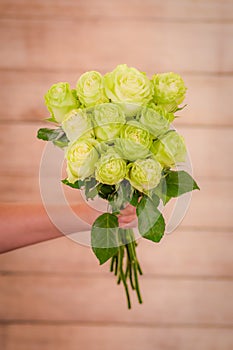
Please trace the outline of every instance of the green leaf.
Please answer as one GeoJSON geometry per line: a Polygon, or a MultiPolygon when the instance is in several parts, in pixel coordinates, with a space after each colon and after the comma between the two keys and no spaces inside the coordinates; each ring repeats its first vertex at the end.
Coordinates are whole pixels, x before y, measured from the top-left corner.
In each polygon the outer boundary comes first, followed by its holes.
{"type": "Polygon", "coordinates": [[[91,239],[92,249],[99,261],[101,265],[104,263],[118,252],[118,218],[114,215],[109,213],[105,213],[98,217],[92,226],[91,235],[91,239]]]}
{"type": "Polygon", "coordinates": [[[130,201],[133,193],[133,189],[129,181],[124,179],[124,180],[119,183],[119,184],[115,186],[115,192],[112,193],[112,194],[108,199],[113,209],[113,211],[119,211],[123,209],[130,201]]]}
{"type": "Polygon", "coordinates": [[[92,200],[98,195],[98,191],[97,191],[96,187],[91,188],[89,191],[88,189],[88,193],[85,189],[85,194],[87,201],[88,199],[92,199],[92,200]]]}
{"type": "Polygon", "coordinates": [[[175,112],[183,110],[187,105],[186,103],[184,106],[178,107],[177,108],[175,112]]]}
{"type": "Polygon", "coordinates": [[[58,124],[58,123],[54,117],[55,116],[52,116],[48,118],[45,118],[46,121],[58,124]]]}
{"type": "Polygon", "coordinates": [[[107,200],[111,200],[115,194],[116,192],[116,187],[115,185],[111,185],[100,183],[97,186],[97,190],[100,197],[107,200]]]}
{"type": "Polygon", "coordinates": [[[145,238],[150,240],[154,242],[159,242],[164,235],[165,227],[165,222],[163,217],[161,213],[157,208],[159,202],[159,198],[155,195],[151,198],[144,196],[139,203],[136,210],[137,215],[138,219],[138,228],[141,235],[145,238]]]}
{"type": "Polygon", "coordinates": [[[119,183],[119,189],[117,191],[118,194],[119,190],[120,190],[122,194],[121,193],[122,201],[122,207],[131,200],[133,192],[133,189],[129,181],[125,179],[119,183]]]}
{"type": "Polygon", "coordinates": [[[157,187],[155,187],[152,191],[152,193],[156,195],[162,200],[164,205],[172,198],[167,195],[167,187],[165,178],[163,177],[160,181],[160,182],[157,187]]]}
{"type": "Polygon", "coordinates": [[[37,138],[41,139],[45,141],[51,141],[57,146],[62,148],[67,146],[68,144],[68,140],[65,133],[64,132],[61,128],[53,129],[46,128],[42,128],[38,130],[37,134],[37,138]]]}
{"type": "Polygon", "coordinates": [[[158,207],[160,202],[160,198],[155,194],[153,193],[151,197],[151,199],[153,203],[154,207],[158,207]]]}
{"type": "Polygon", "coordinates": [[[166,178],[165,176],[166,184],[166,195],[169,197],[177,197],[183,194],[191,191],[196,189],[200,189],[196,182],[194,180],[187,172],[183,171],[168,171],[166,178]]]}
{"type": "Polygon", "coordinates": [[[97,182],[95,178],[91,177],[93,178],[86,179],[84,182],[85,194],[87,200],[89,199],[93,199],[98,193],[96,186],[97,182]]]}
{"type": "Polygon", "coordinates": [[[74,183],[70,183],[67,179],[62,179],[64,180],[61,180],[63,184],[64,184],[73,188],[78,189],[82,189],[80,188],[84,185],[84,181],[80,180],[78,180],[74,183]]]}
{"type": "Polygon", "coordinates": [[[72,183],[69,182],[67,178],[65,179],[63,179],[62,182],[63,183],[66,185],[76,189],[82,189],[84,186],[85,191],[86,199],[90,199],[89,198],[93,199],[98,193],[96,187],[95,188],[97,181],[96,182],[95,178],[90,178],[83,180],[77,180],[76,182],[72,183]]]}
{"type": "Polygon", "coordinates": [[[134,189],[134,191],[132,197],[130,201],[131,202],[129,203],[135,207],[137,207],[139,198],[140,198],[141,194],[138,190],[134,189]]]}
{"type": "Polygon", "coordinates": [[[53,141],[54,145],[59,147],[62,148],[67,147],[68,145],[69,140],[67,138],[65,134],[64,133],[61,137],[56,140],[53,141]]]}
{"type": "Polygon", "coordinates": [[[63,134],[64,134],[60,128],[56,129],[42,128],[38,130],[37,137],[40,139],[47,141],[53,141],[57,139],[63,134]]]}

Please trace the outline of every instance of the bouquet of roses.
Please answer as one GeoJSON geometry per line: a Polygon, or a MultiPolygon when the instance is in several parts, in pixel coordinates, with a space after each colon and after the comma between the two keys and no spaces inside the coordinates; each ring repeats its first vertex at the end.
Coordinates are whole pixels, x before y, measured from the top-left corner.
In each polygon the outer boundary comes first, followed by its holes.
{"type": "Polygon", "coordinates": [[[43,128],[38,131],[38,138],[48,141],[52,141],[55,145],[64,149],[67,163],[67,178],[61,181],[72,188],[85,190],[86,199],[92,199],[98,196],[108,202],[108,210],[97,218],[92,226],[91,235],[91,243],[93,251],[101,264],[111,259],[110,269],[117,277],[117,283],[123,283],[126,292],[128,307],[131,307],[129,287],[136,292],[139,303],[142,303],[138,278],[142,271],[137,258],[136,249],[137,245],[134,230],[130,228],[119,227],[118,216],[121,210],[130,204],[136,208],[138,232],[141,237],[158,243],[165,233],[165,221],[159,208],[160,204],[166,205],[171,198],[176,197],[193,190],[198,189],[198,185],[186,171],[177,171],[177,166],[186,160],[186,149],[184,139],[170,126],[175,117],[174,113],[183,108],[178,106],[184,101],[186,88],[182,79],[178,74],[171,73],[155,74],[150,81],[146,74],[124,64],[118,66],[111,72],[103,76],[99,72],[93,71],[87,72],[80,77],[75,89],[71,89],[68,83],[58,83],[52,86],[45,96],[46,105],[51,115],[48,120],[59,125],[54,129],[43,128]]]}

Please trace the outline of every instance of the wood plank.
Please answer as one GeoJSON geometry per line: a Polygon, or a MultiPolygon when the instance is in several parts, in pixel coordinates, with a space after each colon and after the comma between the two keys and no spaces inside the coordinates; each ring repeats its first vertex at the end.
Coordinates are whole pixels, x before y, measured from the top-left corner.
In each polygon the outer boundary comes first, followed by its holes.
{"type": "Polygon", "coordinates": [[[104,325],[96,325],[92,326],[86,325],[16,325],[10,325],[0,326],[3,330],[5,339],[5,346],[4,350],[23,350],[27,349],[34,350],[39,350],[43,347],[44,350],[56,349],[57,350],[75,350],[79,349],[98,350],[107,350],[110,348],[114,350],[121,348],[125,350],[140,350],[144,348],[148,350],[160,349],[165,350],[187,350],[188,343],[188,350],[215,350],[219,349],[224,350],[231,350],[233,346],[232,329],[217,329],[184,328],[157,328],[133,327],[104,325]]]}
{"type": "Polygon", "coordinates": [[[186,227],[188,226],[195,227],[200,229],[209,227],[209,228],[222,230],[233,226],[232,213],[232,205],[231,194],[233,189],[232,186],[232,181],[230,182],[222,180],[218,181],[211,181],[211,177],[204,180],[198,180],[199,186],[200,184],[201,191],[193,192],[190,207],[186,215],[180,225],[186,227]]]}
{"type": "Polygon", "coordinates": [[[220,129],[217,127],[210,128],[208,129],[200,127],[189,127],[177,126],[177,130],[180,134],[184,136],[186,145],[189,153],[192,164],[194,175],[198,177],[216,178],[232,178],[228,171],[222,169],[228,169],[230,160],[228,151],[230,146],[233,145],[232,131],[231,128],[224,128],[220,129]],[[221,169],[217,170],[219,166],[223,166],[221,169]],[[211,158],[213,161],[209,162],[211,158]]]}
{"type": "Polygon", "coordinates": [[[0,30],[2,34],[0,40],[1,50],[0,55],[1,69],[21,69],[56,70],[60,69],[67,70],[77,68],[82,71],[93,69],[98,69],[105,72],[113,69],[113,67],[122,62],[135,66],[144,71],[150,72],[155,70],[160,71],[195,72],[228,72],[232,71],[233,52],[231,44],[231,38],[233,34],[233,25],[229,24],[214,23],[210,24],[204,23],[159,23],[151,21],[121,20],[120,25],[118,21],[110,18],[104,20],[100,18],[92,20],[85,19],[59,22],[48,19],[42,20],[25,20],[4,19],[0,20],[0,30]],[[136,43],[133,47],[128,43],[136,43]]]}
{"type": "Polygon", "coordinates": [[[33,18],[49,17],[58,19],[71,18],[81,18],[85,17],[94,18],[99,17],[128,18],[143,18],[152,19],[150,18],[169,20],[228,20],[232,19],[233,6],[231,0],[209,0],[205,1],[183,0],[179,0],[175,2],[172,0],[168,0],[165,2],[146,0],[143,3],[138,0],[129,0],[126,2],[122,0],[111,0],[111,4],[108,0],[100,0],[97,2],[93,0],[79,1],[71,0],[67,1],[37,0],[29,1],[31,0],[1,0],[0,9],[0,14],[2,17],[33,18]]]}
{"type": "MultiPolygon", "coordinates": [[[[232,245],[233,235],[229,232],[195,231],[190,231],[180,228],[172,234],[165,236],[158,245],[146,240],[140,240],[137,250],[140,262],[146,277],[153,275],[158,276],[189,276],[189,278],[198,276],[207,277],[233,277],[232,264],[233,264],[232,245]]],[[[28,247],[0,255],[0,271],[7,273],[41,273],[64,274],[109,274],[109,263],[99,268],[96,258],[89,248],[84,247],[65,237],[28,247]]]]}
{"type": "Polygon", "coordinates": [[[131,312],[127,310],[125,297],[122,286],[117,286],[113,276],[101,277],[96,274],[94,278],[77,276],[73,277],[64,276],[60,277],[54,276],[2,276],[0,283],[0,296],[1,302],[0,319],[5,320],[65,321],[100,322],[123,322],[133,324],[138,323],[148,325],[160,324],[164,325],[168,324],[177,325],[187,324],[192,325],[207,324],[211,326],[233,326],[233,306],[230,302],[233,290],[233,281],[208,280],[198,279],[194,280],[157,278],[153,279],[141,278],[141,286],[144,304],[139,306],[133,297],[133,308],[131,312]]]}
{"type": "MultiPolygon", "coordinates": [[[[229,149],[233,148],[232,128],[220,128],[214,127],[210,128],[178,126],[177,131],[185,137],[186,143],[192,160],[195,177],[219,178],[228,179],[232,178],[232,171],[226,171],[229,167],[230,160],[229,153],[229,149]],[[215,160],[210,162],[210,159],[215,160]]],[[[39,124],[25,123],[16,124],[6,123],[1,123],[0,127],[1,135],[1,148],[0,153],[2,164],[1,176],[23,176],[27,177],[31,176],[36,177],[38,176],[42,153],[47,143],[36,139],[37,130],[41,127],[45,126],[50,127],[48,123],[39,124]]],[[[54,159],[51,168],[57,164],[57,159],[54,159]]]]}
{"type": "MultiPolygon", "coordinates": [[[[44,95],[52,84],[58,81],[68,81],[74,88],[78,78],[83,72],[66,72],[62,71],[54,72],[16,71],[0,71],[1,80],[4,87],[0,92],[0,97],[1,111],[0,120],[13,121],[39,121],[50,115],[44,105],[44,95]]],[[[185,101],[188,105],[183,111],[178,113],[181,117],[175,121],[175,125],[203,125],[232,126],[233,122],[230,105],[231,105],[231,88],[233,84],[233,76],[219,76],[199,75],[195,76],[184,74],[183,77],[188,88],[187,97],[185,101]]]]}
{"type": "Polygon", "coordinates": [[[41,202],[41,197],[39,185],[39,179],[37,175],[36,177],[30,176],[22,176],[0,176],[0,199],[1,203],[23,203],[21,204],[29,203],[27,204],[41,202]]]}
{"type": "Polygon", "coordinates": [[[0,343],[1,347],[5,350],[6,345],[5,340],[6,330],[4,326],[0,326],[0,343]]]}

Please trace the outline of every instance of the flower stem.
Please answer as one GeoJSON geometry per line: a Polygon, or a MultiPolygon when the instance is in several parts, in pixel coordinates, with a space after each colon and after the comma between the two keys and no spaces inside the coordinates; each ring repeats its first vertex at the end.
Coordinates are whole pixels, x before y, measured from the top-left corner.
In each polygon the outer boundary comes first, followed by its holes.
{"type": "Polygon", "coordinates": [[[129,273],[129,276],[131,287],[134,291],[135,289],[135,288],[132,277],[132,266],[130,254],[129,249],[129,247],[127,243],[126,245],[125,248],[126,246],[127,256],[127,265],[129,273]]]}
{"type": "Polygon", "coordinates": [[[124,251],[124,246],[120,246],[119,248],[120,264],[120,273],[121,279],[124,285],[127,298],[127,302],[129,310],[131,307],[130,296],[129,294],[128,287],[125,276],[123,269],[123,265],[124,251]]]}
{"type": "Polygon", "coordinates": [[[115,263],[116,261],[116,256],[113,256],[111,260],[110,271],[111,272],[113,272],[115,263]]]}
{"type": "Polygon", "coordinates": [[[136,291],[137,296],[139,303],[142,303],[142,299],[139,286],[138,274],[142,276],[142,271],[139,263],[137,258],[136,251],[137,244],[134,239],[134,233],[132,229],[123,229],[119,228],[119,245],[117,254],[112,257],[110,268],[110,271],[114,273],[117,277],[117,284],[123,283],[126,295],[128,308],[131,309],[130,293],[129,295],[128,280],[132,290],[136,291]]]}
{"type": "Polygon", "coordinates": [[[138,274],[138,263],[136,255],[136,251],[134,251],[133,244],[134,246],[134,242],[132,242],[128,244],[131,257],[131,263],[133,267],[134,278],[135,288],[137,295],[139,303],[142,303],[142,300],[139,287],[138,277],[137,272],[138,274]]]}

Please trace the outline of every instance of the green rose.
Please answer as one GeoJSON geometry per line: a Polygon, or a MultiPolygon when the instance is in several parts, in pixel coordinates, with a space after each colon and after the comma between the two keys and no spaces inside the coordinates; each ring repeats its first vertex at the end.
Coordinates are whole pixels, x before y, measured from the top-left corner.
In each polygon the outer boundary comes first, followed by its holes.
{"type": "Polygon", "coordinates": [[[115,146],[117,151],[123,158],[128,160],[133,161],[137,159],[144,158],[148,156],[150,152],[149,150],[151,146],[152,142],[152,138],[148,130],[140,123],[136,121],[130,121],[125,124],[121,130],[120,136],[121,137],[115,140],[115,146]]]}
{"type": "MultiPolygon", "coordinates": [[[[126,64],[122,64],[117,66],[112,72],[108,73],[104,76],[104,80],[105,92],[109,99],[113,102],[119,102],[126,103],[126,105],[132,103],[140,105],[148,103],[153,97],[153,86],[146,74],[141,72],[134,68],[129,68],[126,64]]],[[[136,112],[131,110],[130,113],[134,113],[136,112]]],[[[134,109],[137,107],[134,105],[134,109]]]]}
{"type": "Polygon", "coordinates": [[[109,101],[104,92],[103,79],[102,75],[99,72],[95,71],[91,71],[83,74],[79,79],[76,86],[78,98],[84,106],[89,107],[93,106],[97,104],[104,103],[109,101]]]}
{"type": "Polygon", "coordinates": [[[175,118],[174,114],[172,112],[168,112],[162,105],[157,105],[153,102],[151,102],[146,106],[149,108],[151,108],[155,110],[155,112],[162,116],[166,119],[167,119],[170,124],[175,118]]]}
{"type": "Polygon", "coordinates": [[[45,103],[48,109],[51,114],[52,120],[53,118],[55,122],[61,123],[65,117],[66,114],[73,109],[78,108],[79,106],[79,102],[75,96],[75,95],[74,91],[70,89],[70,85],[67,83],[60,82],[60,83],[55,84],[49,89],[44,98],[45,98],[45,103]]]}
{"type": "Polygon", "coordinates": [[[62,123],[62,127],[68,138],[72,143],[74,141],[81,137],[84,137],[89,138],[94,137],[94,131],[93,131],[91,118],[86,112],[86,110],[79,109],[75,109],[68,113],[62,123]]]}
{"type": "Polygon", "coordinates": [[[142,107],[142,105],[134,103],[117,103],[122,109],[125,115],[127,120],[133,120],[140,111],[142,107]]]}
{"type": "Polygon", "coordinates": [[[96,173],[95,171],[96,180],[104,184],[114,185],[122,181],[124,178],[126,174],[126,163],[114,150],[110,149],[107,153],[103,154],[98,162],[96,166],[96,173]]]}
{"type": "Polygon", "coordinates": [[[98,161],[99,155],[95,147],[98,147],[98,142],[93,139],[81,139],[69,145],[66,152],[67,166],[68,181],[72,183],[76,182],[78,180],[83,180],[88,177],[94,174],[95,166],[96,162],[98,161]]]}
{"type": "Polygon", "coordinates": [[[163,116],[167,113],[165,111],[159,108],[158,109],[154,109],[145,107],[144,106],[140,113],[139,121],[144,125],[145,125],[154,137],[158,137],[160,135],[164,134],[169,128],[169,121],[163,116]]]}
{"type": "Polygon", "coordinates": [[[162,168],[159,162],[154,159],[150,158],[147,159],[134,161],[134,163],[130,163],[127,167],[128,172],[127,174],[127,178],[130,182],[132,186],[141,192],[147,193],[149,190],[154,188],[159,184],[161,177],[162,168]]]}
{"type": "Polygon", "coordinates": [[[156,103],[164,106],[169,112],[176,111],[179,104],[183,102],[187,88],[185,87],[184,82],[180,75],[171,72],[167,73],[157,74],[152,77],[152,81],[154,86],[154,99],[156,103]]]}
{"type": "Polygon", "coordinates": [[[121,128],[125,124],[126,120],[125,121],[125,116],[120,106],[116,105],[112,103],[105,103],[107,104],[96,105],[93,111],[95,131],[96,138],[101,141],[105,141],[112,140],[119,136],[121,128]]]}
{"type": "Polygon", "coordinates": [[[176,163],[183,162],[185,161],[186,157],[186,148],[184,140],[184,138],[175,131],[171,130],[154,142],[151,148],[151,152],[153,153],[155,157],[160,163],[163,167],[173,167],[176,163]]]}

